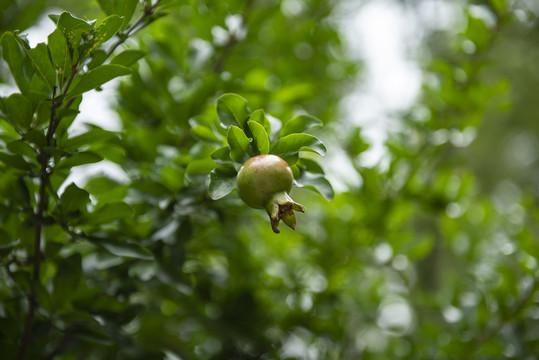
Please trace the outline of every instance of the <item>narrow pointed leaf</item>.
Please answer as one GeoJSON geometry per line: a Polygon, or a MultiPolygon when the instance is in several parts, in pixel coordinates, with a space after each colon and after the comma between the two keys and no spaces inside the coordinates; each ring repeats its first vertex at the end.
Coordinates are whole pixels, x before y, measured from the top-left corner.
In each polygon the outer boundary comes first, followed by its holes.
{"type": "Polygon", "coordinates": [[[7,32],[2,35],[1,41],[2,47],[2,56],[9,66],[12,75],[18,87],[22,93],[26,93],[29,89],[30,81],[24,76],[22,65],[25,54],[20,47],[15,35],[11,32],[7,32]]]}

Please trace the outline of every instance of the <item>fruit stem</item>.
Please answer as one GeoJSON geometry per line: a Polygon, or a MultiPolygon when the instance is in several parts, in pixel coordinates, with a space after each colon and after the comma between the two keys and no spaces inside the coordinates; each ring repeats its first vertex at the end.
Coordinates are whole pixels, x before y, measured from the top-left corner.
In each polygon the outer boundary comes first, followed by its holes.
{"type": "Polygon", "coordinates": [[[295,230],[296,226],[296,218],[294,210],[302,212],[306,210],[304,206],[292,200],[286,191],[275,193],[265,207],[270,219],[273,231],[276,233],[280,233],[279,226],[280,219],[281,220],[290,227],[295,230]]]}

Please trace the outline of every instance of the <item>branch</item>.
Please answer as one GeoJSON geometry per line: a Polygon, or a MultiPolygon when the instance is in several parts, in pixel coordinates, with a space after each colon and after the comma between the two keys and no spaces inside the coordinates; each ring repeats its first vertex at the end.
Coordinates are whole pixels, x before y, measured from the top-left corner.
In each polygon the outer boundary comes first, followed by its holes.
{"type": "Polygon", "coordinates": [[[156,8],[162,0],[157,0],[153,5],[145,8],[143,13],[137,21],[133,24],[122,34],[118,34],[119,40],[114,44],[111,47],[107,53],[107,58],[114,52],[117,47],[124,43],[127,38],[143,27],[139,26],[144,22],[145,19],[153,14],[156,8]]]}
{"type": "MultiPolygon", "coordinates": [[[[213,70],[214,73],[218,74],[223,70],[226,59],[229,55],[233,47],[238,43],[238,39],[235,34],[231,34],[231,36],[216,60],[213,70]]],[[[244,10],[241,17],[242,19],[241,24],[243,27],[246,23],[254,2],[254,0],[248,0],[244,10]]]]}
{"type": "Polygon", "coordinates": [[[493,329],[489,332],[481,336],[480,343],[480,347],[481,347],[490,340],[506,325],[518,317],[521,312],[526,308],[529,302],[533,300],[534,295],[539,287],[539,281],[536,279],[534,279],[532,287],[526,295],[522,297],[511,314],[507,316],[493,329]]]}

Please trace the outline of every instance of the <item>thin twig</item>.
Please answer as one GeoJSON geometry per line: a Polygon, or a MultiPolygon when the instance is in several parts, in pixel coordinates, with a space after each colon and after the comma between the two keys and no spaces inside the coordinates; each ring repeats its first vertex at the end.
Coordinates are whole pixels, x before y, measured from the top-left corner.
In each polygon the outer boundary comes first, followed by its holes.
{"type": "MultiPolygon", "coordinates": [[[[37,302],[35,289],[40,280],[40,267],[42,256],[41,252],[42,234],[42,226],[45,208],[46,208],[46,189],[50,174],[49,175],[48,168],[49,156],[42,147],[39,149],[40,165],[40,176],[37,209],[35,215],[36,226],[35,231],[34,246],[33,269],[33,274],[31,288],[28,297],[29,308],[22,339],[19,349],[18,355],[18,359],[22,360],[26,358],[26,352],[30,345],[32,338],[32,330],[34,322],[36,309],[38,305],[37,302]]],[[[55,122],[55,115],[56,105],[55,101],[56,93],[56,86],[53,91],[50,120],[46,138],[46,145],[49,146],[52,142],[53,132],[51,129],[55,122]]]]}
{"type": "Polygon", "coordinates": [[[144,12],[136,22],[132,25],[122,34],[118,34],[119,40],[115,43],[112,46],[107,53],[108,58],[115,50],[119,46],[131,35],[140,29],[139,27],[147,17],[153,15],[154,11],[161,1],[162,0],[157,0],[153,5],[144,9],[144,12]]]}
{"type": "MultiPolygon", "coordinates": [[[[230,53],[233,48],[239,41],[236,34],[231,34],[231,36],[216,60],[214,65],[213,72],[217,74],[223,70],[225,62],[230,53]]],[[[241,16],[241,27],[246,26],[249,14],[251,10],[255,0],[248,0],[244,10],[241,16]]]]}
{"type": "MultiPolygon", "coordinates": [[[[38,306],[36,291],[36,287],[40,280],[40,267],[43,256],[41,252],[43,219],[47,206],[46,191],[52,171],[49,167],[50,155],[46,152],[43,146],[38,149],[40,163],[39,184],[39,189],[37,201],[37,208],[34,215],[36,223],[34,243],[33,272],[32,283],[28,299],[29,308],[21,342],[19,348],[17,359],[22,360],[27,358],[27,351],[30,347],[32,340],[32,329],[34,324],[36,311],[38,306]]],[[[72,67],[72,72],[64,88],[58,98],[56,96],[56,87],[53,88],[51,111],[46,137],[46,146],[49,147],[53,144],[54,135],[60,121],[56,114],[56,110],[64,105],[64,97],[67,95],[75,77],[81,69],[82,64],[80,58],[72,67]]],[[[112,47],[107,54],[107,58],[111,55],[113,51],[131,35],[138,30],[145,19],[154,13],[155,8],[157,7],[161,0],[157,0],[152,6],[145,8],[144,14],[130,27],[126,31],[112,47]]],[[[65,104],[65,108],[69,108],[76,98],[71,98],[65,104]]],[[[72,238],[75,233],[68,231],[72,238]]],[[[65,229],[68,224],[63,224],[65,229]]],[[[61,351],[63,346],[57,350],[61,351]]]]}

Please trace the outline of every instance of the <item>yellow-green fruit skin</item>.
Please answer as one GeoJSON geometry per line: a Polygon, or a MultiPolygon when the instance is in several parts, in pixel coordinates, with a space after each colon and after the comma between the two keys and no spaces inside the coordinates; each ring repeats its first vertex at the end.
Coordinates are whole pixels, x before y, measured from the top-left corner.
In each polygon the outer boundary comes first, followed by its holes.
{"type": "Polygon", "coordinates": [[[293,185],[293,174],[287,163],[281,158],[275,155],[260,155],[251,158],[244,163],[240,169],[237,176],[237,190],[240,197],[246,204],[254,208],[260,209],[265,208],[267,204],[275,194],[282,192],[290,192],[293,185]]]}

